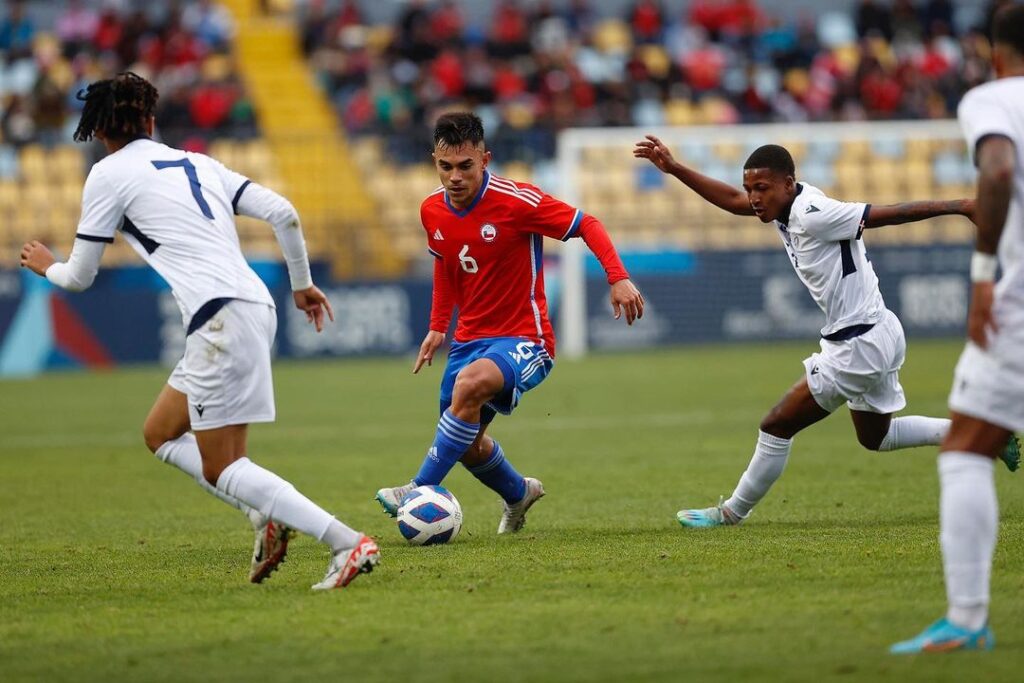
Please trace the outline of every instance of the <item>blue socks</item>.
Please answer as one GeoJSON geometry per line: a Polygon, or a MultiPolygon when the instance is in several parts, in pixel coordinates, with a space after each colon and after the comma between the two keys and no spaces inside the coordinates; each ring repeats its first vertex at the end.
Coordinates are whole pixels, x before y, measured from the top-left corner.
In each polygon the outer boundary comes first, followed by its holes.
{"type": "Polygon", "coordinates": [[[467,467],[468,471],[484,484],[496,492],[504,499],[506,503],[513,504],[522,500],[526,493],[526,484],[524,479],[506,458],[499,443],[495,440],[491,457],[484,463],[474,467],[467,467]]]}
{"type": "Polygon", "coordinates": [[[449,408],[442,415],[439,421],[434,441],[424,460],[418,473],[413,480],[417,486],[432,485],[439,485],[452,468],[474,441],[481,424],[465,422],[454,416],[449,408]]]}

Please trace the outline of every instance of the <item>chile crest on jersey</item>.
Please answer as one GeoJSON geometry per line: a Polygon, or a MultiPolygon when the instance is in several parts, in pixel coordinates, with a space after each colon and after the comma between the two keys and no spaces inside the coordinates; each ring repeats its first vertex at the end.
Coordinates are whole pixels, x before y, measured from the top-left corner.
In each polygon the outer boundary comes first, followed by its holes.
{"type": "Polygon", "coordinates": [[[498,232],[497,227],[490,223],[484,223],[480,229],[480,235],[484,242],[490,243],[496,240],[498,232]]]}

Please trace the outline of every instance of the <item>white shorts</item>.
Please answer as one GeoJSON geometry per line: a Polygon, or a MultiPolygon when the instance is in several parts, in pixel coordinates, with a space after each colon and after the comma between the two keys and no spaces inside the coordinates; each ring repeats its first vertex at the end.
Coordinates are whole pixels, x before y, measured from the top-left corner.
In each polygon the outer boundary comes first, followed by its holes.
{"type": "Polygon", "coordinates": [[[887,414],[897,412],[906,406],[905,394],[899,380],[898,372],[905,359],[906,343],[902,326],[895,314],[887,310],[882,320],[864,334],[846,341],[820,340],[821,350],[803,361],[807,379],[813,397],[823,409],[832,412],[845,402],[851,410],[887,414]]]}
{"type": "Polygon", "coordinates": [[[166,383],[174,389],[187,395],[192,430],[206,430],[232,425],[275,421],[275,411],[271,367],[271,350],[277,327],[276,309],[266,304],[234,300],[229,302],[208,321],[187,337],[184,356],[175,367],[166,383]]]}
{"type": "Polygon", "coordinates": [[[997,333],[991,336],[988,350],[982,349],[969,340],[955,368],[953,385],[949,400],[949,406],[952,411],[973,417],[1014,432],[1024,432],[1024,326],[1010,327],[1004,324],[997,333]]]}

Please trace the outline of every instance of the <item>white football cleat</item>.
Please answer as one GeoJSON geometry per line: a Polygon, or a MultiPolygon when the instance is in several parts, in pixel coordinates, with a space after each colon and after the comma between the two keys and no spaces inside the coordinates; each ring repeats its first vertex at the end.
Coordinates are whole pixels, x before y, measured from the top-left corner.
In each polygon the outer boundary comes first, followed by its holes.
{"type": "Polygon", "coordinates": [[[356,546],[350,549],[344,549],[332,555],[324,580],[312,586],[312,590],[328,590],[336,588],[343,588],[354,580],[360,573],[370,573],[380,560],[379,548],[373,539],[367,536],[363,535],[356,546]]]}
{"type": "Polygon", "coordinates": [[[376,494],[375,498],[382,507],[385,513],[392,517],[397,517],[398,512],[402,499],[417,486],[413,481],[408,484],[403,486],[388,488],[381,488],[376,494]]]}
{"type": "Polygon", "coordinates": [[[514,504],[505,503],[503,513],[497,533],[501,534],[518,532],[525,524],[527,512],[532,505],[545,495],[545,491],[541,482],[534,478],[527,477],[523,479],[526,485],[526,493],[520,501],[514,504]]]}
{"type": "Polygon", "coordinates": [[[269,519],[265,524],[255,530],[255,539],[249,579],[252,583],[260,583],[269,577],[285,559],[289,541],[294,532],[288,527],[269,519]]]}

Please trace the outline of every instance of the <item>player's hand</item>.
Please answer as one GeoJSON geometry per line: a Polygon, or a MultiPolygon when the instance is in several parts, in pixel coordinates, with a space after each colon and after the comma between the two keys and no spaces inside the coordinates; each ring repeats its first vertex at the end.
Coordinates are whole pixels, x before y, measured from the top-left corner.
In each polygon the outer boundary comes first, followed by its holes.
{"type": "Polygon", "coordinates": [[[635,158],[649,159],[661,172],[669,173],[675,164],[674,158],[668,147],[658,138],[652,135],[646,135],[644,140],[636,143],[633,152],[635,158]]]}
{"type": "Polygon", "coordinates": [[[635,320],[642,318],[644,307],[644,297],[629,279],[624,279],[614,283],[611,287],[610,297],[615,319],[619,319],[625,311],[627,325],[632,325],[635,320]]]}
{"type": "Polygon", "coordinates": [[[439,347],[443,344],[445,337],[444,333],[431,330],[427,334],[422,342],[412,373],[417,374],[425,362],[430,367],[435,353],[439,347]]]}
{"type": "Polygon", "coordinates": [[[45,276],[47,270],[56,260],[52,253],[47,247],[37,240],[33,240],[25,244],[21,250],[20,259],[20,263],[21,267],[28,268],[35,273],[41,276],[45,276]]]}
{"type": "Polygon", "coordinates": [[[330,302],[324,293],[314,285],[306,289],[293,291],[293,297],[296,307],[306,313],[307,320],[315,326],[317,333],[322,332],[325,312],[330,321],[334,322],[334,314],[330,302]]]}
{"type": "Polygon", "coordinates": [[[972,287],[972,294],[968,318],[968,338],[982,348],[987,348],[989,331],[996,332],[998,328],[992,309],[994,293],[994,282],[975,282],[972,287]]]}

